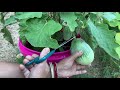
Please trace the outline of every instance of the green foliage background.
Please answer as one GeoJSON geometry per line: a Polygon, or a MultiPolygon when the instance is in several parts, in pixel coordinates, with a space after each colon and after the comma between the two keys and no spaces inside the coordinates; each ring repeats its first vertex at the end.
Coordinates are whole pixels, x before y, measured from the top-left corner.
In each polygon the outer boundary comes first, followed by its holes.
{"type": "MultiPolygon", "coordinates": [[[[38,48],[48,47],[53,49],[58,47],[59,46],[59,42],[62,41],[67,40],[76,35],[80,34],[81,36],[91,47],[93,49],[97,59],[96,61],[103,65],[101,65],[101,68],[103,68],[102,76],[104,73],[105,77],[115,77],[119,76],[120,62],[120,13],[118,12],[15,12],[15,15],[10,17],[9,19],[5,20],[4,25],[5,26],[15,23],[16,21],[19,22],[20,30],[19,35],[20,33],[20,37],[23,42],[26,42],[26,40],[34,47],[40,47],[38,48]]],[[[4,28],[3,30],[6,36],[9,36],[5,33],[7,33],[4,28]]],[[[12,43],[10,39],[9,41],[12,43]]]]}

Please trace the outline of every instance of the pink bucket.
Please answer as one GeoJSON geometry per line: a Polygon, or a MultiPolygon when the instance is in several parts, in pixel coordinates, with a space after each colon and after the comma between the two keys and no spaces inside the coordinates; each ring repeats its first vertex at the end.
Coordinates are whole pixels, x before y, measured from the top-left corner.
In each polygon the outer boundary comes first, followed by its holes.
{"type": "MultiPolygon", "coordinates": [[[[49,57],[47,61],[50,62],[54,62],[52,63],[57,62],[58,62],[63,59],[69,57],[71,55],[70,50],[66,50],[68,51],[58,52],[54,53],[51,57],[49,57]]],[[[40,52],[32,50],[33,49],[30,49],[23,45],[22,41],[20,39],[19,42],[18,46],[21,53],[25,56],[35,54],[40,55],[40,52]]]]}

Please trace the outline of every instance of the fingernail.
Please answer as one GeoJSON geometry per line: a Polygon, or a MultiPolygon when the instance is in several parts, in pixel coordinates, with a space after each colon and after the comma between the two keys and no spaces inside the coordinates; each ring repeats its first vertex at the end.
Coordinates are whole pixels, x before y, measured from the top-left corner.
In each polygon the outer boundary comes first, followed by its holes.
{"type": "Polygon", "coordinates": [[[44,48],[42,51],[45,53],[47,53],[49,50],[49,48],[44,48]]]}
{"type": "Polygon", "coordinates": [[[48,48],[44,48],[45,52],[48,48]]]}

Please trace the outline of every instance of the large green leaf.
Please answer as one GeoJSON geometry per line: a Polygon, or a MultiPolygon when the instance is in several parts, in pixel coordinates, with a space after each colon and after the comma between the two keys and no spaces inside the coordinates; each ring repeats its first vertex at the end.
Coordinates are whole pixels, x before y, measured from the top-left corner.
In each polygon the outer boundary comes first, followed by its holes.
{"type": "Polygon", "coordinates": [[[120,46],[120,33],[117,33],[115,37],[116,41],[116,44],[117,42],[120,46]]]}
{"type": "Polygon", "coordinates": [[[116,12],[105,12],[104,14],[103,12],[103,17],[111,27],[116,27],[117,25],[119,29],[120,27],[120,20],[119,22],[120,18],[120,14],[118,12],[114,13],[116,12]]]}
{"type": "Polygon", "coordinates": [[[19,19],[27,19],[37,17],[37,18],[41,18],[42,16],[42,12],[17,12],[16,14],[16,18],[19,19]]]}
{"type": "Polygon", "coordinates": [[[94,35],[90,35],[92,34],[86,29],[78,29],[80,28],[76,29],[77,30],[81,31],[80,32],[80,34],[81,38],[82,38],[89,44],[93,51],[94,50],[97,48],[98,44],[93,36],[94,35]]]}
{"type": "Polygon", "coordinates": [[[118,12],[115,13],[115,14],[117,18],[117,20],[120,20],[120,13],[118,12]]]}
{"type": "Polygon", "coordinates": [[[77,18],[74,13],[75,12],[61,12],[60,15],[61,19],[64,20],[64,21],[67,25],[72,33],[73,32],[75,31],[75,27],[79,26],[78,25],[76,21],[75,21],[77,18]]]}
{"type": "Polygon", "coordinates": [[[5,20],[5,26],[8,25],[18,22],[15,20],[17,19],[22,20],[20,19],[25,20],[26,20],[30,18],[36,18],[34,17],[41,18],[42,16],[42,12],[16,12],[14,17],[14,15],[9,18],[5,20]]]}
{"type": "Polygon", "coordinates": [[[115,27],[119,25],[119,21],[115,19],[116,20],[113,20],[109,22],[108,22],[111,27],[115,27]]]}
{"type": "Polygon", "coordinates": [[[94,37],[92,36],[93,35],[89,36],[88,44],[89,44],[94,51],[95,51],[95,50],[98,46],[98,44],[94,37]]]}
{"type": "Polygon", "coordinates": [[[118,28],[120,31],[120,21],[118,24],[118,28]]]}
{"type": "Polygon", "coordinates": [[[105,12],[104,11],[103,16],[106,20],[110,22],[111,21],[117,18],[114,12],[105,12]]]}
{"type": "Polygon", "coordinates": [[[115,49],[120,59],[120,46],[115,49]]]}
{"type": "Polygon", "coordinates": [[[27,27],[28,25],[27,29],[28,33],[27,31],[25,35],[30,44],[35,47],[46,47],[53,48],[57,48],[59,45],[57,41],[57,40],[51,38],[51,34],[52,35],[56,32],[60,31],[62,28],[62,26],[58,23],[53,20],[49,20],[47,23],[45,20],[39,19],[35,18],[37,19],[32,19],[27,21],[27,27]]]}
{"type": "Polygon", "coordinates": [[[114,36],[115,36],[113,31],[111,31],[109,30],[107,25],[106,24],[102,24],[96,25],[89,19],[87,22],[89,29],[91,32],[91,33],[95,38],[99,46],[105,50],[109,55],[118,60],[119,58],[116,52],[115,51],[115,47],[116,49],[119,45],[116,43],[115,42],[114,36]]]}

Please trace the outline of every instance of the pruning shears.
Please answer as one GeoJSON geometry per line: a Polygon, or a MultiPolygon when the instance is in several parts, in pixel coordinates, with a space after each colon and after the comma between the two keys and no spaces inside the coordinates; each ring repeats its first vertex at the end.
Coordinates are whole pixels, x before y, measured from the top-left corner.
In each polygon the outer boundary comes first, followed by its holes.
{"type": "Polygon", "coordinates": [[[50,57],[50,56],[54,54],[56,50],[66,44],[70,41],[74,39],[75,37],[72,38],[66,41],[59,45],[59,47],[51,51],[45,56],[43,58],[37,57],[34,59],[25,64],[25,66],[28,66],[34,64],[32,63],[38,64],[44,61],[50,57]]]}

